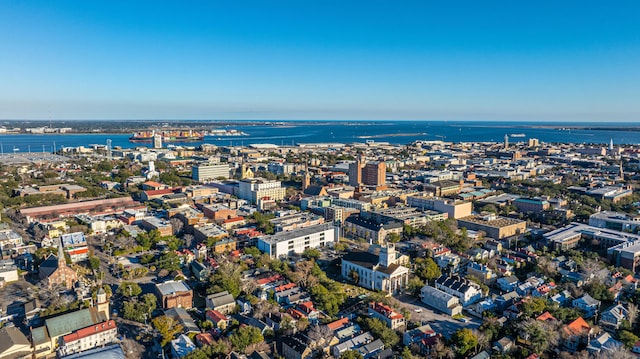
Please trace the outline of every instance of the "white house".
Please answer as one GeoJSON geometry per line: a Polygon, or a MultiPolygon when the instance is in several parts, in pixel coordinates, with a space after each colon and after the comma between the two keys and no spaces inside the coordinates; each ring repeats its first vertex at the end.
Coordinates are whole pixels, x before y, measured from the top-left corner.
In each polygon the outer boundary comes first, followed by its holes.
{"type": "Polygon", "coordinates": [[[475,283],[463,278],[456,276],[450,277],[446,275],[443,275],[436,280],[436,288],[454,296],[458,297],[462,306],[466,306],[474,303],[483,297],[480,287],[475,283]]]}

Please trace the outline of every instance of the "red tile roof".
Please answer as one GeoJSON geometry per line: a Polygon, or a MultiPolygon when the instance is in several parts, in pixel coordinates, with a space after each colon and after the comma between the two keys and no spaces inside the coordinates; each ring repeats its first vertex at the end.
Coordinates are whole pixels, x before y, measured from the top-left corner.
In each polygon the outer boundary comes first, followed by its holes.
{"type": "Polygon", "coordinates": [[[536,318],[536,320],[542,321],[555,320],[557,319],[554,317],[547,311],[536,318]]]}
{"type": "Polygon", "coordinates": [[[340,319],[335,321],[328,324],[327,325],[328,328],[332,330],[335,330],[343,327],[347,325],[350,321],[350,319],[348,318],[342,318],[340,319]]]}
{"type": "Polygon", "coordinates": [[[222,321],[225,321],[229,319],[225,316],[225,315],[220,312],[216,310],[208,310],[206,313],[206,317],[216,324],[222,321]]]}
{"type": "Polygon", "coordinates": [[[116,324],[114,320],[109,320],[109,321],[101,323],[84,328],[78,330],[70,334],[63,336],[63,341],[66,343],[72,342],[96,334],[116,329],[116,324]]]}
{"type": "Polygon", "coordinates": [[[584,335],[590,332],[591,328],[587,322],[581,317],[580,317],[564,327],[565,331],[569,334],[578,335],[584,335]]]}

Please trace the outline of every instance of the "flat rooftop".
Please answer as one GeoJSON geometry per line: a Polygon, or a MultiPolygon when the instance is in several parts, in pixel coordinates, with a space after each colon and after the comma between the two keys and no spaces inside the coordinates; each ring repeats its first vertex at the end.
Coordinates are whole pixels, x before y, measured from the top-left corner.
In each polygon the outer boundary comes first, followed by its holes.
{"type": "Polygon", "coordinates": [[[500,228],[522,223],[527,223],[521,220],[503,217],[492,215],[472,215],[458,219],[458,221],[483,225],[490,227],[500,228]]]}
{"type": "Polygon", "coordinates": [[[274,243],[291,240],[296,238],[314,234],[316,233],[323,232],[330,229],[333,229],[333,223],[324,223],[322,224],[316,225],[302,228],[290,231],[283,232],[279,232],[273,235],[261,237],[261,241],[262,240],[266,242],[274,243]]]}

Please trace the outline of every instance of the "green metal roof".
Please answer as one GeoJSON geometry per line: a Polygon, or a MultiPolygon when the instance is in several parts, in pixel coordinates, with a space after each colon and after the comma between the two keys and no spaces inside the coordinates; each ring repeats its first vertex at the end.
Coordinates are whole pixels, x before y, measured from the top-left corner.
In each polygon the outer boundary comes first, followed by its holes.
{"type": "Polygon", "coordinates": [[[79,329],[91,326],[101,322],[97,311],[93,308],[88,308],[47,319],[45,321],[50,337],[54,338],[59,336],[68,334],[79,329]]]}

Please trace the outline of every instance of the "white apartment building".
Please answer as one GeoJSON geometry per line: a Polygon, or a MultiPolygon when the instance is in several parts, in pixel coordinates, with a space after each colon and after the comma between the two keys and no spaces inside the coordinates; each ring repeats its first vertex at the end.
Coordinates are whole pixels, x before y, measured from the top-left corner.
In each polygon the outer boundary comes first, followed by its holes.
{"type": "Polygon", "coordinates": [[[258,249],[274,258],[294,253],[302,254],[307,249],[321,247],[328,245],[336,241],[336,229],[331,222],[297,229],[289,231],[279,232],[273,235],[262,236],[258,238],[258,249]]]}
{"type": "Polygon", "coordinates": [[[280,181],[272,180],[268,180],[261,178],[256,178],[252,179],[245,179],[239,182],[239,190],[238,197],[248,201],[253,204],[257,203],[259,199],[267,197],[273,200],[278,201],[284,199],[286,193],[286,189],[282,187],[280,181]]]}
{"type": "Polygon", "coordinates": [[[200,182],[208,181],[220,178],[229,178],[230,173],[230,169],[229,164],[225,163],[221,164],[214,164],[209,163],[205,164],[199,164],[192,166],[192,180],[200,182]]]}

